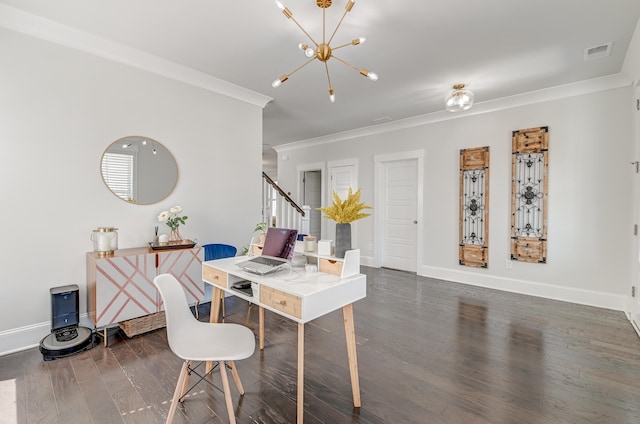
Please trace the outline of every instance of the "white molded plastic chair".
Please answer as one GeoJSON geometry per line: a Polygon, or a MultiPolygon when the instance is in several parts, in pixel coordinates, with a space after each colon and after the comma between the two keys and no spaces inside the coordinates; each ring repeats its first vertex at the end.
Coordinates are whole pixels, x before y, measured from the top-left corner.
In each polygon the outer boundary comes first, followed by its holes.
{"type": "Polygon", "coordinates": [[[172,423],[178,402],[187,394],[188,375],[194,373],[201,377],[197,384],[205,378],[199,375],[192,366],[193,361],[205,361],[218,362],[221,376],[230,423],[236,423],[225,365],[230,368],[239,392],[242,396],[245,393],[235,366],[234,361],[244,359],[253,355],[255,348],[255,337],[252,331],[248,328],[238,324],[224,323],[209,323],[198,321],[193,315],[189,307],[183,288],[173,275],[167,274],[160,274],[153,280],[162,297],[165,307],[168,342],[173,353],[184,360],[171,404],[166,423],[172,423]]]}

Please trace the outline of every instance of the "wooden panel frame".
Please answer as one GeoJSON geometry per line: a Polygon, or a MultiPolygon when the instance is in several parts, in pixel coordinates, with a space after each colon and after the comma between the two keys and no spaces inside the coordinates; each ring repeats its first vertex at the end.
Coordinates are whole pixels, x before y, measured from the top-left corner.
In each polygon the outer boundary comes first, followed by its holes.
{"type": "Polygon", "coordinates": [[[535,263],[547,263],[547,229],[548,207],[548,165],[549,131],[547,126],[520,130],[512,132],[512,191],[511,214],[511,260],[535,263]]]}
{"type": "Polygon", "coordinates": [[[490,157],[489,146],[460,150],[460,200],[459,223],[459,265],[481,268],[488,268],[489,228],[489,163],[490,157]]]}

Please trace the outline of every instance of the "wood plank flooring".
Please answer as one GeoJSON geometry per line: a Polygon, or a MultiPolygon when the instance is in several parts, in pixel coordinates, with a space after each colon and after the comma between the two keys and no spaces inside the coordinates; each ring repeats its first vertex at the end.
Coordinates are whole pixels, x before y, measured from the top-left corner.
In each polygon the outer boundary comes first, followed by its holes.
{"type": "MultiPolygon", "coordinates": [[[[362,402],[362,409],[353,409],[341,310],[305,325],[305,423],[348,423],[557,424],[600,423],[607,424],[640,423],[640,340],[623,313],[430,279],[403,272],[363,267],[368,279],[367,298],[354,304],[354,310],[362,402]]],[[[165,329],[128,339],[116,332],[110,337],[108,349],[100,345],[87,352],[45,363],[37,348],[0,357],[0,423],[48,423],[71,424],[164,423],[181,364],[168,348],[165,329]]],[[[287,424],[296,422],[296,324],[266,311],[266,349],[237,364],[247,394],[241,399],[232,383],[235,411],[239,423],[287,424]]],[[[228,422],[224,398],[220,391],[202,382],[178,410],[174,423],[195,424],[228,422]]],[[[258,310],[237,298],[226,299],[227,322],[243,323],[257,332],[258,310]]],[[[200,306],[200,320],[208,321],[208,304],[200,306]]],[[[216,372],[212,381],[220,388],[220,377],[216,372]]]]}

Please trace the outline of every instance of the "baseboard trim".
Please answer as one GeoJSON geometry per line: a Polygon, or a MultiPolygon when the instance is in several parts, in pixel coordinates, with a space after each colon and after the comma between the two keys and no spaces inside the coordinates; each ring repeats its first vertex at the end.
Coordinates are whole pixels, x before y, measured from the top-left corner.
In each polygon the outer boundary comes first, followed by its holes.
{"type": "MultiPolygon", "coordinates": [[[[41,340],[51,333],[51,322],[45,322],[8,330],[0,332],[0,356],[2,356],[21,351],[39,346],[41,340]]],[[[80,325],[90,328],[94,328],[87,314],[80,315],[80,325]]]]}
{"type": "Polygon", "coordinates": [[[0,356],[6,355],[38,346],[40,341],[51,332],[51,324],[46,322],[0,332],[0,356]]]}
{"type": "Polygon", "coordinates": [[[630,323],[631,321],[632,326],[636,332],[639,337],[640,337],[640,329],[638,326],[638,322],[636,319],[632,318],[630,318],[630,323]]]}
{"type": "Polygon", "coordinates": [[[626,310],[627,300],[625,296],[603,292],[566,287],[539,282],[508,278],[465,271],[459,271],[443,268],[423,266],[419,275],[423,276],[488,288],[523,294],[584,305],[622,311],[626,310]]]}
{"type": "MultiPolygon", "coordinates": [[[[616,295],[604,292],[595,291],[559,286],[546,283],[488,275],[475,272],[428,266],[422,266],[417,275],[465,284],[517,293],[597,307],[622,311],[627,311],[627,298],[622,295],[616,295]]],[[[376,267],[373,257],[363,257],[361,259],[361,264],[365,266],[376,267]]],[[[634,322],[640,323],[640,310],[637,310],[634,322]]]]}
{"type": "Polygon", "coordinates": [[[374,263],[373,257],[367,256],[361,256],[360,261],[361,261],[361,265],[371,267],[376,268],[375,264],[374,263]]]}
{"type": "Polygon", "coordinates": [[[627,310],[627,316],[638,336],[640,337],[640,305],[636,298],[631,297],[628,299],[627,310]]]}

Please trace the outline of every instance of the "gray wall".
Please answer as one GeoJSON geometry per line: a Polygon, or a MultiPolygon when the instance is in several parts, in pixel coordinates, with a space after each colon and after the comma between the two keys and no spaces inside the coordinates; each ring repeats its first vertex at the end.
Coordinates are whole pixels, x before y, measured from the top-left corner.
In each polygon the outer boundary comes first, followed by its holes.
{"type": "Polygon", "coordinates": [[[0,353],[36,343],[50,331],[50,306],[49,287],[78,283],[81,289],[81,314],[86,312],[85,253],[93,248],[89,238],[92,230],[100,226],[119,227],[119,248],[144,246],[152,237],[158,213],[178,204],[190,218],[181,233],[202,243],[217,241],[241,246],[247,244],[254,226],[260,220],[262,111],[260,107],[19,33],[0,28],[0,221],[2,225],[0,241],[0,353]],[[99,164],[103,152],[114,140],[127,135],[144,135],[161,142],[177,158],[179,179],[174,192],[160,203],[146,206],[128,204],[112,195],[102,183],[99,164]]]}

